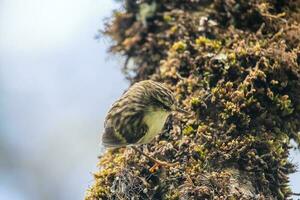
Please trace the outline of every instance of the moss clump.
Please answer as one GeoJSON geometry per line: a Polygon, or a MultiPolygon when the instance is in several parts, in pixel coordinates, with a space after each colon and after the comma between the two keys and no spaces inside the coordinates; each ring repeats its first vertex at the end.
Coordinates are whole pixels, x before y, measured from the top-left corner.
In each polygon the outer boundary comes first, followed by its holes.
{"type": "Polygon", "coordinates": [[[189,136],[190,135],[194,132],[194,130],[192,126],[190,125],[189,125],[184,129],[183,129],[182,133],[185,135],[189,136]]]}
{"type": "Polygon", "coordinates": [[[171,49],[172,51],[183,52],[186,48],[187,47],[186,43],[185,43],[182,41],[177,41],[179,42],[175,42],[172,47],[171,49]]]}
{"type": "Polygon", "coordinates": [[[195,41],[196,45],[207,47],[209,47],[213,49],[217,49],[217,50],[221,48],[221,44],[222,45],[220,41],[216,40],[212,40],[202,36],[198,37],[195,41]]]}
{"type": "Polygon", "coordinates": [[[149,152],[157,157],[170,162],[179,162],[178,166],[167,170],[159,169],[152,175],[148,170],[154,163],[128,150],[115,154],[105,153],[100,161],[101,168],[95,177],[95,183],[88,191],[86,199],[105,199],[121,197],[126,199],[128,196],[137,199],[287,199],[291,194],[288,177],[296,169],[288,159],[291,138],[300,146],[300,58],[300,46],[299,42],[300,26],[300,1],[232,0],[201,1],[197,0],[175,1],[164,0],[155,2],[150,0],[132,1],[127,0],[123,11],[116,13],[104,32],[116,42],[111,48],[112,52],[122,54],[134,62],[136,67],[124,70],[131,73],[126,76],[133,82],[149,78],[167,84],[174,92],[181,106],[191,113],[187,115],[175,114],[170,122],[171,126],[161,134],[157,139],[147,146],[149,152]],[[113,166],[103,163],[103,159],[112,161],[113,166]],[[115,161],[123,155],[127,157],[121,162],[115,161]],[[126,182],[124,189],[115,186],[126,182]]]}
{"type": "Polygon", "coordinates": [[[196,155],[200,158],[199,159],[205,160],[206,156],[206,150],[202,145],[198,145],[194,147],[194,152],[198,154],[196,155]]]}
{"type": "Polygon", "coordinates": [[[110,194],[111,192],[110,188],[110,183],[115,179],[116,175],[122,168],[122,166],[124,162],[125,157],[124,156],[124,151],[123,149],[119,149],[119,150],[107,152],[106,156],[105,156],[100,159],[99,166],[101,166],[101,171],[94,173],[94,177],[96,181],[93,186],[93,187],[89,188],[86,193],[86,199],[97,199],[106,198],[111,195],[110,194]]]}

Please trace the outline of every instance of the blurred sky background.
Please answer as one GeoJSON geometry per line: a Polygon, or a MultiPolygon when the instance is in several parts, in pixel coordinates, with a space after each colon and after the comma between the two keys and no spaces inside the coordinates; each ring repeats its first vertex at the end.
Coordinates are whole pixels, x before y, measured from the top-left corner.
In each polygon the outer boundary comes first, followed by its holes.
{"type": "Polygon", "coordinates": [[[98,29],[103,28],[105,18],[110,17],[113,9],[119,8],[120,4],[113,1],[101,0],[0,0],[0,165],[0,200],[70,200],[83,199],[84,193],[93,180],[91,173],[96,170],[97,158],[101,151],[100,142],[100,136],[106,112],[115,99],[119,97],[128,84],[121,72],[122,59],[105,53],[111,41],[107,38],[94,39],[98,29]]]}
{"type": "MultiPolygon", "coordinates": [[[[94,39],[98,29],[103,28],[104,19],[111,16],[112,10],[121,7],[115,1],[107,0],[0,0],[0,200],[75,200],[83,199],[85,190],[94,182],[91,173],[96,170],[97,156],[101,153],[100,136],[105,115],[110,105],[121,95],[128,85],[121,73],[122,58],[110,55],[106,51],[111,41],[107,38],[94,39]]],[[[292,185],[295,192],[300,192],[300,173],[291,176],[292,185]]],[[[291,158],[299,163],[300,152],[293,152],[291,158]]]]}

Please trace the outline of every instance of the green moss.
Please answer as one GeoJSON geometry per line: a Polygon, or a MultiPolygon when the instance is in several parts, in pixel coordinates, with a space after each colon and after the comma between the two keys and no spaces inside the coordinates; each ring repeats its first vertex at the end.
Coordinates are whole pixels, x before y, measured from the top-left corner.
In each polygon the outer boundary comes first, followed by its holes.
{"type": "Polygon", "coordinates": [[[180,198],[180,194],[179,190],[175,189],[173,190],[171,190],[170,193],[166,194],[165,196],[165,200],[179,200],[180,198]]]}
{"type": "Polygon", "coordinates": [[[172,46],[171,51],[183,52],[186,48],[187,47],[186,43],[182,41],[177,41],[179,42],[175,42],[172,46]]]}
{"type": "Polygon", "coordinates": [[[164,13],[163,18],[166,23],[170,23],[172,21],[172,17],[168,14],[164,13]]]}
{"type": "Polygon", "coordinates": [[[201,103],[201,101],[197,98],[193,97],[192,99],[191,97],[190,103],[192,107],[196,107],[200,105],[201,103]]]}
{"type": "Polygon", "coordinates": [[[237,59],[236,54],[235,52],[232,52],[227,55],[227,56],[230,64],[233,65],[237,63],[237,59]]]}
{"type": "Polygon", "coordinates": [[[192,134],[194,132],[194,128],[190,125],[189,125],[185,127],[182,132],[183,134],[188,136],[192,134]]]}
{"type": "Polygon", "coordinates": [[[148,172],[153,163],[142,156],[130,151],[113,153],[109,152],[105,153],[99,164],[101,168],[95,177],[95,183],[88,192],[88,199],[115,198],[119,195],[123,197],[121,189],[117,195],[111,192],[112,185],[116,185],[116,177],[123,177],[121,184],[129,180],[138,180],[139,189],[130,197],[137,199],[214,199],[252,199],[259,194],[261,199],[289,199],[290,192],[288,176],[295,168],[288,158],[289,142],[292,138],[300,145],[300,112],[299,39],[294,35],[299,35],[300,25],[296,23],[298,14],[292,1],[238,1],[229,2],[225,0],[215,1],[188,1],[131,1],[126,0],[125,9],[114,15],[112,23],[108,24],[106,32],[115,42],[110,51],[120,53],[135,63],[135,67],[123,69],[128,72],[127,77],[133,82],[150,78],[165,83],[173,91],[180,106],[189,110],[189,114],[185,115],[177,113],[173,114],[171,126],[147,147],[152,155],[168,162],[178,161],[178,166],[167,169],[157,169],[154,175],[148,172]],[[247,192],[238,192],[233,189],[231,180],[237,180],[239,189],[256,187],[247,192]],[[237,174],[224,169],[225,165],[228,169],[238,169],[237,174]],[[246,196],[251,193],[255,196],[246,196]],[[282,15],[283,9],[286,14],[282,15]]]}
{"type": "Polygon", "coordinates": [[[273,92],[269,91],[268,94],[269,98],[273,101],[282,112],[282,115],[285,116],[292,114],[294,110],[293,105],[291,100],[290,100],[288,95],[284,95],[282,96],[278,94],[276,95],[275,96],[273,92]]]}
{"type": "Polygon", "coordinates": [[[204,160],[206,157],[206,152],[205,148],[201,145],[196,145],[198,146],[194,146],[194,151],[197,153],[201,160],[204,160]]]}
{"type": "Polygon", "coordinates": [[[221,44],[222,44],[220,41],[216,40],[212,40],[202,36],[198,37],[195,41],[196,45],[208,47],[210,47],[214,49],[218,49],[217,50],[221,48],[221,44]]]}

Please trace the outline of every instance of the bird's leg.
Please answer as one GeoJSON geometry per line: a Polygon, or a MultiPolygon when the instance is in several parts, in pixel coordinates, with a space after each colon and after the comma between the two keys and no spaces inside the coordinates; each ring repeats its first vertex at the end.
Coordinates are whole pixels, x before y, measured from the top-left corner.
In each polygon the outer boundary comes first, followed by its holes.
{"type": "Polygon", "coordinates": [[[150,169],[149,168],[150,172],[154,172],[156,168],[160,166],[167,167],[173,167],[177,165],[179,163],[170,163],[166,162],[156,159],[153,157],[145,153],[136,147],[134,146],[132,146],[133,149],[146,157],[150,160],[155,163],[154,166],[153,165],[150,169]]]}

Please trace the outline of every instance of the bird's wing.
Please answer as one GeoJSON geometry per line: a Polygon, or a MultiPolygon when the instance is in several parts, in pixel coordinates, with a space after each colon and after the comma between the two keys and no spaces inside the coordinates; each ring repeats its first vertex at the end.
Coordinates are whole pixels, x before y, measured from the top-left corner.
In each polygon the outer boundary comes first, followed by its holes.
{"type": "Polygon", "coordinates": [[[126,140],[118,133],[116,133],[113,127],[106,127],[104,132],[102,136],[102,142],[104,146],[109,147],[117,147],[126,146],[127,144],[126,140]]]}
{"type": "Polygon", "coordinates": [[[126,140],[128,144],[134,144],[138,142],[141,138],[145,136],[145,135],[148,131],[148,126],[144,123],[143,118],[144,118],[143,113],[136,113],[135,115],[129,116],[128,115],[128,119],[125,119],[122,124],[118,128],[120,134],[126,140]]]}
{"type": "Polygon", "coordinates": [[[111,147],[125,146],[129,144],[134,144],[138,142],[147,132],[148,131],[148,127],[143,121],[144,115],[142,111],[140,112],[129,112],[123,111],[125,112],[115,113],[109,118],[111,119],[105,121],[105,130],[102,137],[102,142],[104,146],[111,147]],[[127,115],[124,114],[127,113],[127,115]],[[122,120],[119,119],[122,118],[122,120]],[[118,116],[121,115],[123,116],[118,116]]]}
{"type": "MultiPolygon", "coordinates": [[[[129,91],[123,94],[121,98],[114,103],[110,109],[104,122],[105,130],[102,137],[103,144],[106,146],[124,146],[129,144],[133,144],[140,140],[148,131],[148,126],[143,122],[145,106],[144,98],[140,98],[144,96],[143,88],[138,88],[138,90],[133,93],[129,91]],[[127,104],[130,102],[130,105],[127,104]]],[[[132,87],[128,90],[133,90],[132,87]]]]}

